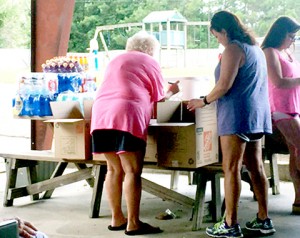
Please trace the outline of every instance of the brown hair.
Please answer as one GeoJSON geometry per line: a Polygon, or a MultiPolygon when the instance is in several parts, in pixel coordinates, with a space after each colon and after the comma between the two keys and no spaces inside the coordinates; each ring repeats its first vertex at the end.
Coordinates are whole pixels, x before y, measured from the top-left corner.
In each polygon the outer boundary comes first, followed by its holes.
{"type": "Polygon", "coordinates": [[[243,43],[246,43],[250,45],[254,45],[257,43],[253,34],[241,21],[237,16],[225,10],[215,13],[211,20],[211,23],[210,30],[214,30],[218,32],[225,30],[227,33],[228,38],[232,41],[233,40],[237,40],[243,43]]]}
{"type": "Polygon", "coordinates": [[[280,17],[273,23],[268,32],[261,45],[262,50],[263,49],[271,47],[274,48],[279,48],[282,44],[286,37],[288,33],[295,33],[300,30],[300,25],[294,20],[288,17],[284,16],[283,16],[281,17],[280,17]]]}

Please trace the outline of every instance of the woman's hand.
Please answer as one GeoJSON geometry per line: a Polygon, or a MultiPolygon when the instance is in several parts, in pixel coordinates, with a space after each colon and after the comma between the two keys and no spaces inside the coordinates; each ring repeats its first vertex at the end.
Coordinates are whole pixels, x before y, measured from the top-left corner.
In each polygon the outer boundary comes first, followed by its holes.
{"type": "Polygon", "coordinates": [[[203,108],[205,105],[204,101],[202,100],[204,99],[192,99],[188,102],[187,109],[190,111],[192,111],[196,109],[197,108],[203,108]]]}
{"type": "Polygon", "coordinates": [[[180,90],[178,85],[180,81],[178,79],[176,82],[171,84],[168,89],[166,93],[166,97],[164,98],[168,99],[173,95],[179,92],[180,90]]]}
{"type": "Polygon", "coordinates": [[[174,83],[170,85],[172,86],[170,86],[168,91],[170,91],[174,94],[173,95],[179,92],[180,90],[178,85],[180,81],[178,80],[174,83]]]}

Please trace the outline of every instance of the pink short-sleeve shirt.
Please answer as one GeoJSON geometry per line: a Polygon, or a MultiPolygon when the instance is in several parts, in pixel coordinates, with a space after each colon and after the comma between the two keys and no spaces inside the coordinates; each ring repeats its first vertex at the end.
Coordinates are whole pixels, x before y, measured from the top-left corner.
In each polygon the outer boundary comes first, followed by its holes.
{"type": "Polygon", "coordinates": [[[92,110],[91,133],[95,130],[100,129],[113,129],[128,132],[137,137],[146,141],[147,135],[147,131],[152,112],[153,103],[159,101],[164,98],[163,80],[160,67],[157,61],[152,57],[143,53],[135,51],[129,51],[118,56],[111,61],[108,66],[105,73],[103,82],[97,92],[92,110]]]}

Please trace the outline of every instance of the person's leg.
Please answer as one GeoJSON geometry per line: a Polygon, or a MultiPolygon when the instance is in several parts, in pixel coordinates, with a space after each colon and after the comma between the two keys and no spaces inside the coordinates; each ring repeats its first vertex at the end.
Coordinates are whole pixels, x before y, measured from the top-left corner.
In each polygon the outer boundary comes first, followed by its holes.
{"type": "Polygon", "coordinates": [[[297,148],[293,145],[289,143],[288,144],[289,151],[290,153],[289,170],[292,181],[294,186],[295,194],[294,205],[298,206],[300,212],[300,149],[297,148]]]}
{"type": "Polygon", "coordinates": [[[267,207],[268,199],[268,181],[265,172],[262,157],[262,153],[261,140],[253,142],[248,142],[246,146],[244,157],[244,163],[249,171],[255,196],[257,200],[258,204],[258,213],[257,215],[259,219],[264,220],[268,217],[268,211],[267,207]]]}
{"type": "Polygon", "coordinates": [[[107,172],[105,180],[105,184],[106,192],[108,200],[112,213],[112,217],[111,226],[114,227],[118,227],[126,223],[126,219],[122,211],[122,189],[124,174],[119,156],[114,153],[107,153],[103,154],[105,155],[107,162],[107,172]]]}
{"type": "Polygon", "coordinates": [[[294,204],[300,206],[300,120],[298,116],[297,118],[286,120],[282,120],[277,122],[276,125],[285,138],[288,145],[289,150],[290,154],[290,164],[289,162],[290,176],[291,176],[295,191],[295,197],[294,204]]]}
{"type": "Polygon", "coordinates": [[[243,156],[245,149],[246,142],[236,135],[229,135],[225,136],[220,136],[220,143],[222,155],[222,165],[224,173],[225,204],[226,209],[225,212],[225,219],[211,227],[206,227],[206,234],[212,237],[243,237],[242,231],[237,218],[238,208],[238,204],[240,196],[241,184],[241,171],[243,156]]]}
{"type": "Polygon", "coordinates": [[[300,170],[299,166],[300,162],[300,154],[299,156],[300,150],[298,149],[293,145],[287,142],[288,147],[290,155],[289,166],[289,170],[292,181],[294,186],[295,196],[294,201],[292,205],[292,213],[296,215],[300,215],[300,170]]]}
{"type": "Polygon", "coordinates": [[[251,178],[254,191],[256,197],[258,202],[258,212],[256,217],[251,221],[246,223],[246,229],[254,231],[259,231],[264,234],[271,234],[277,231],[275,229],[272,220],[268,216],[268,181],[265,172],[264,168],[262,155],[261,140],[253,142],[248,142],[246,148],[244,158],[244,162],[250,173],[251,178]]]}
{"type": "Polygon", "coordinates": [[[135,230],[139,228],[140,223],[139,216],[140,208],[141,192],[142,188],[141,181],[141,175],[143,166],[144,152],[126,152],[119,155],[121,159],[122,166],[124,170],[125,174],[124,185],[124,192],[127,206],[128,220],[127,230],[135,230]]]}
{"type": "Polygon", "coordinates": [[[122,166],[124,170],[125,174],[124,185],[124,191],[127,207],[127,227],[125,231],[125,235],[142,235],[144,234],[159,233],[163,231],[160,228],[152,226],[146,223],[141,222],[139,217],[140,211],[140,204],[142,188],[141,179],[141,175],[143,166],[144,154],[144,150],[139,152],[126,152],[119,155],[121,159],[122,166]]]}
{"type": "Polygon", "coordinates": [[[224,174],[225,203],[226,209],[226,222],[228,226],[236,225],[237,221],[238,203],[239,202],[241,186],[241,175],[240,173],[242,165],[244,151],[245,151],[246,142],[243,142],[238,136],[234,135],[227,136],[221,136],[220,140],[222,155],[222,163],[224,174]]]}
{"type": "Polygon", "coordinates": [[[253,193],[253,199],[256,201],[257,200],[254,193],[253,189],[253,187],[252,182],[250,177],[250,173],[244,164],[243,166],[242,164],[241,175],[241,180],[248,183],[250,186],[250,191],[252,191],[253,193]]]}

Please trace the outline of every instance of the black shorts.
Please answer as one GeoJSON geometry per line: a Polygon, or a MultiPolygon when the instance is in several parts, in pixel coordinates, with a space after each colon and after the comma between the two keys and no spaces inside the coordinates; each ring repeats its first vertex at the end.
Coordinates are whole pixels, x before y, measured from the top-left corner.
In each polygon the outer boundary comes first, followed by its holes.
{"type": "Polygon", "coordinates": [[[115,152],[119,153],[127,151],[128,152],[142,151],[145,153],[146,146],[146,142],[143,140],[134,136],[128,132],[121,131],[117,130],[113,130],[107,129],[109,130],[97,130],[93,131],[92,136],[92,152],[94,153],[98,153],[115,152]]]}

